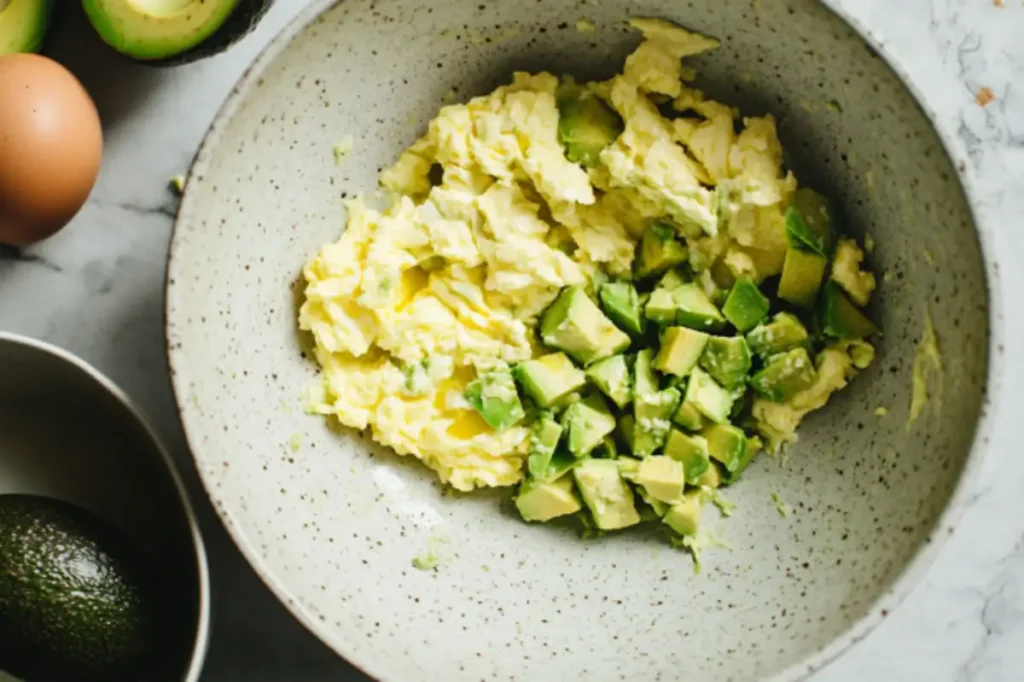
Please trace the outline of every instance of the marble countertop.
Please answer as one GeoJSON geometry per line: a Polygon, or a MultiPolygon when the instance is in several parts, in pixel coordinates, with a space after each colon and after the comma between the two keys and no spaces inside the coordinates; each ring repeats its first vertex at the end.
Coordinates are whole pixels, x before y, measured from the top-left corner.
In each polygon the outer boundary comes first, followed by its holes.
{"type": "MultiPolygon", "coordinates": [[[[307,2],[303,0],[279,0],[256,33],[228,53],[191,66],[162,70],[130,64],[104,48],[74,13],[57,27],[50,53],[73,69],[96,99],[105,127],[106,155],[100,179],[87,206],[67,229],[53,239],[22,252],[0,246],[0,328],[42,338],[77,353],[116,381],[148,411],[189,477],[209,545],[215,588],[215,627],[205,681],[269,682],[364,679],[304,631],[263,587],[234,548],[211,511],[194,476],[174,408],[166,368],[163,332],[163,289],[165,258],[176,202],[167,180],[185,171],[206,128],[226,94],[256,52],[307,2]]],[[[1002,414],[983,471],[964,518],[935,565],[902,606],[862,643],[814,678],[814,682],[859,682],[867,678],[898,682],[1018,682],[1024,678],[1024,463],[1016,445],[1010,408],[1024,381],[1024,352],[1011,348],[1007,352],[1002,414]]],[[[943,128],[953,134],[976,191],[980,217],[997,230],[997,247],[1004,263],[1024,256],[1024,23],[1024,2],[1017,0],[833,0],[866,25],[912,77],[943,128]]],[[[1014,339],[1024,333],[1024,308],[1008,295],[1005,338],[1014,339]]],[[[1024,291],[1024,269],[1002,270],[1004,292],[1024,291]]]]}

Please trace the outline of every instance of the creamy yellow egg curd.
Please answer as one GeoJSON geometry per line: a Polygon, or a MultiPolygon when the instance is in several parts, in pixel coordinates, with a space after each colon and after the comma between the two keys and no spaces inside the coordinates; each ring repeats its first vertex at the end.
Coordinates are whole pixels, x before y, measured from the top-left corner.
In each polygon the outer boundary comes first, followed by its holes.
{"type": "Polygon", "coordinates": [[[872,361],[874,352],[866,338],[878,331],[862,311],[874,291],[875,277],[862,268],[864,253],[853,239],[839,237],[827,198],[799,185],[786,167],[772,116],[744,118],[728,105],[709,100],[694,86],[685,58],[717,48],[718,42],[658,19],[633,19],[644,40],[626,60],[621,74],[602,82],[580,83],[548,73],[515,73],[510,83],[485,96],[442,108],[427,130],[379,179],[390,198],[382,209],[357,199],[347,202],[347,226],[338,242],[325,246],[305,267],[306,290],[299,323],[312,334],[323,375],[309,408],[355,429],[369,429],[374,439],[403,455],[414,455],[457,490],[520,484],[516,503],[525,520],[542,521],[575,514],[588,527],[607,532],[646,521],[659,522],[672,537],[692,546],[703,502],[721,500],[716,489],[734,482],[762,447],[775,451],[794,439],[799,422],[872,361]]]}

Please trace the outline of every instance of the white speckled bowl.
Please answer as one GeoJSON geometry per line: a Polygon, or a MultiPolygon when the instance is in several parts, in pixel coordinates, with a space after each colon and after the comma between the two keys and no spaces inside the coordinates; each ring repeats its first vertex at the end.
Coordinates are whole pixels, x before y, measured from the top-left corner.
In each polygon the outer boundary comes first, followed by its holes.
{"type": "Polygon", "coordinates": [[[997,267],[983,253],[958,174],[924,112],[885,61],[841,19],[813,0],[743,2],[631,0],[507,2],[388,0],[317,1],[259,58],[228,100],[195,160],[171,249],[167,302],[169,354],[185,429],[210,495],[245,555],[290,609],[329,646],[374,677],[389,680],[799,679],[863,636],[911,587],[951,528],[984,442],[987,377],[998,376],[999,308],[988,292],[997,267]],[[664,16],[724,40],[722,49],[697,61],[705,89],[751,113],[773,112],[799,177],[838,199],[851,232],[878,243],[870,264],[884,276],[873,312],[885,330],[877,363],[836,400],[807,421],[786,467],[762,457],[730,495],[740,506],[733,519],[713,524],[735,549],[708,553],[705,573],[694,578],[687,557],[633,533],[585,543],[566,532],[520,523],[495,494],[446,497],[423,468],[301,412],[299,393],[316,378],[295,326],[297,278],[306,259],[344,227],[342,196],[375,188],[375,173],[417,137],[451,88],[463,97],[487,91],[517,69],[569,71],[584,76],[613,73],[639,38],[622,27],[626,15],[664,16]],[[913,356],[930,306],[946,361],[945,392],[910,431],[906,428],[913,356]],[[356,138],[353,156],[335,167],[331,146],[350,132],[356,138]],[[442,559],[437,572],[416,571],[411,561],[429,551],[442,559]],[[773,490],[795,509],[787,519],[775,513],[773,490]],[[596,22],[595,34],[573,29],[581,16],[596,22]]]}

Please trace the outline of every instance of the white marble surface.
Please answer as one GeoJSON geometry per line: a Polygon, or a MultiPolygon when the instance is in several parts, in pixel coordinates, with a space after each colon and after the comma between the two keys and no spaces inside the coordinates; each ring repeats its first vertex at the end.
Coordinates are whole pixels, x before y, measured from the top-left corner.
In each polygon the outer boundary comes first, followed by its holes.
{"type": "MultiPolygon", "coordinates": [[[[256,33],[229,53],[196,65],[158,71],[127,63],[103,48],[74,14],[58,26],[50,51],[78,74],[96,99],[105,125],[106,153],[102,175],[87,207],[64,233],[21,254],[0,246],[0,328],[43,338],[76,352],[112,377],[148,410],[189,477],[210,545],[216,593],[213,647],[204,680],[216,681],[364,680],[315,641],[273,599],[238,556],[203,499],[185,449],[166,376],[162,320],[164,263],[175,201],[167,180],[186,169],[203,133],[227,91],[259,49],[307,0],[280,0],[256,33]]],[[[983,472],[963,520],[927,577],[872,635],[814,678],[814,682],[859,682],[868,678],[898,682],[1018,682],[1024,679],[1024,462],[1015,442],[1015,400],[1024,399],[1024,353],[1012,343],[1024,333],[1024,310],[1013,294],[1024,290],[1024,269],[1012,267],[1024,254],[1024,0],[833,0],[869,28],[911,76],[942,127],[950,133],[976,190],[980,217],[995,229],[1007,308],[1005,338],[1009,340],[1000,416],[983,472]],[[995,99],[982,108],[975,97],[988,87],[995,99]]]]}

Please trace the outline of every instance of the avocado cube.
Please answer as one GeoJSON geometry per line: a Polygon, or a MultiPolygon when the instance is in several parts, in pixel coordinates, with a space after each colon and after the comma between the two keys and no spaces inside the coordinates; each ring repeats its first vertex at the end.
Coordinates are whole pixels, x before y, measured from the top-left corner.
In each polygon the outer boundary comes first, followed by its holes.
{"type": "Polygon", "coordinates": [[[637,278],[642,279],[654,276],[683,263],[688,260],[689,254],[685,245],[677,239],[675,229],[669,224],[659,221],[651,225],[642,238],[639,244],[635,261],[635,273],[637,278]]]}
{"type": "Polygon", "coordinates": [[[637,484],[643,487],[652,499],[668,503],[673,503],[681,499],[686,483],[683,463],[670,457],[664,456],[651,456],[640,461],[636,479],[637,484]]]}
{"type": "Polygon", "coordinates": [[[645,506],[640,506],[639,511],[641,518],[641,522],[659,520],[667,511],[669,506],[668,504],[650,496],[644,487],[638,487],[634,490],[645,506]]]}
{"type": "Polygon", "coordinates": [[[735,473],[745,466],[748,444],[746,436],[742,430],[730,424],[715,424],[704,429],[701,434],[707,441],[709,454],[711,458],[721,463],[729,473],[735,473]]]}
{"type": "Polygon", "coordinates": [[[632,380],[626,356],[619,354],[599,361],[590,366],[586,371],[587,378],[620,408],[624,408],[632,402],[632,380]]]}
{"type": "Polygon", "coordinates": [[[726,320],[700,287],[691,283],[669,289],[660,287],[653,292],[645,310],[646,317],[659,324],[676,324],[703,331],[718,331],[724,327],[726,320]]]}
{"type": "Polygon", "coordinates": [[[606,317],[580,286],[572,286],[564,289],[552,305],[543,313],[540,323],[540,336],[545,345],[565,352],[578,362],[587,365],[625,350],[631,343],[630,338],[606,317]]]}
{"type": "Polygon", "coordinates": [[[656,393],[637,395],[634,402],[634,415],[635,423],[633,441],[633,455],[640,457],[649,456],[662,447],[671,427],[671,418],[677,407],[681,398],[680,392],[674,388],[668,388],[656,393]]]}
{"type": "Polygon", "coordinates": [[[774,402],[784,402],[797,393],[810,387],[815,381],[815,368],[805,348],[796,348],[786,352],[778,354],[769,359],[763,368],[752,377],[750,384],[757,395],[774,402]]]}
{"type": "Polygon", "coordinates": [[[644,313],[646,318],[660,325],[668,325],[675,324],[677,309],[676,302],[670,289],[663,288],[659,287],[651,293],[644,309],[644,313]]]}
{"type": "Polygon", "coordinates": [[[790,313],[780,312],[774,316],[770,322],[759,325],[747,333],[746,338],[749,347],[760,359],[765,360],[776,354],[790,350],[797,347],[806,347],[809,342],[809,336],[807,330],[797,317],[790,313]]]}
{"type": "Polygon", "coordinates": [[[550,407],[569,394],[583,387],[586,382],[586,376],[583,371],[579,370],[564,353],[553,353],[521,363],[514,370],[514,375],[524,390],[540,408],[550,407]]]}
{"type": "Polygon", "coordinates": [[[786,252],[783,268],[777,291],[778,297],[798,307],[807,308],[812,306],[816,298],[824,277],[828,262],[826,257],[812,251],[797,248],[789,247],[786,252]]]}
{"type": "Polygon", "coordinates": [[[666,272],[659,281],[657,287],[659,289],[673,290],[688,283],[688,281],[681,270],[677,268],[673,268],[666,272]]]}
{"type": "Polygon", "coordinates": [[[516,506],[523,519],[527,521],[545,522],[554,518],[575,513],[582,509],[582,505],[574,490],[572,476],[563,476],[557,480],[549,482],[534,480],[528,480],[521,484],[518,492],[514,500],[516,506]]]}
{"type": "Polygon", "coordinates": [[[620,116],[604,102],[591,93],[577,86],[570,88],[563,88],[557,98],[559,117],[557,132],[559,140],[562,145],[569,160],[587,168],[598,166],[601,152],[615,141],[624,130],[624,125],[620,116]]]}
{"type": "Polygon", "coordinates": [[[660,350],[653,363],[654,367],[662,372],[680,377],[686,376],[697,363],[703,353],[710,337],[705,333],[684,327],[670,327],[662,334],[660,350]]]}
{"type": "Polygon", "coordinates": [[[550,465],[562,436],[564,428],[554,418],[550,412],[545,411],[532,423],[527,466],[530,476],[539,480],[546,480],[550,474],[550,465]]]}
{"type": "Polygon", "coordinates": [[[675,423],[692,432],[699,431],[707,425],[707,421],[698,408],[691,402],[683,400],[673,417],[675,423]]]}
{"type": "Polygon", "coordinates": [[[699,360],[700,367],[704,370],[721,385],[730,390],[744,385],[746,378],[752,367],[752,357],[748,346],[743,336],[729,337],[720,337],[716,336],[710,338],[699,360]]]}
{"type": "Polygon", "coordinates": [[[601,306],[606,314],[618,327],[635,336],[643,335],[645,328],[645,320],[642,312],[641,301],[636,289],[632,283],[627,281],[614,281],[603,284],[599,289],[599,298],[601,306]]]}
{"type": "Polygon", "coordinates": [[[520,401],[512,373],[506,366],[485,373],[470,383],[463,394],[466,400],[493,429],[502,430],[515,424],[525,417],[525,412],[520,401]]]}
{"type": "Polygon", "coordinates": [[[699,368],[695,368],[691,374],[685,396],[685,401],[692,404],[701,414],[717,424],[723,424],[727,422],[735,397],[728,391],[715,382],[708,374],[699,368]]]}
{"type": "Polygon", "coordinates": [[[699,528],[703,498],[699,491],[692,491],[684,494],[681,500],[671,505],[662,519],[673,531],[682,536],[691,536],[696,534],[699,528]]]}
{"type": "Polygon", "coordinates": [[[722,486],[724,482],[724,477],[719,464],[711,463],[706,471],[695,481],[694,485],[701,488],[708,488],[713,490],[722,486]]]}
{"type": "Polygon", "coordinates": [[[614,530],[638,524],[640,517],[635,507],[633,493],[619,472],[619,466],[615,460],[589,459],[581,462],[574,468],[573,473],[584,502],[590,511],[599,530],[614,530]]]}
{"type": "Polygon", "coordinates": [[[665,455],[682,463],[684,469],[686,484],[695,485],[701,476],[706,472],[710,465],[708,443],[703,436],[686,434],[676,429],[672,429],[667,438],[664,449],[665,455]]]}
{"type": "Polygon", "coordinates": [[[613,432],[616,426],[616,420],[602,397],[593,393],[568,407],[562,417],[562,423],[567,433],[567,445],[570,453],[578,459],[587,456],[607,436],[613,432]]]}
{"type": "Polygon", "coordinates": [[[789,244],[793,247],[811,251],[827,258],[831,256],[836,239],[829,203],[825,197],[807,188],[801,188],[795,192],[792,202],[785,215],[785,222],[789,244]]]}
{"type": "Polygon", "coordinates": [[[737,279],[728,296],[722,309],[723,316],[740,332],[745,333],[757,326],[767,317],[770,307],[770,301],[761,291],[753,279],[745,275],[737,279]]]}
{"type": "Polygon", "coordinates": [[[639,351],[636,355],[633,368],[634,378],[633,382],[634,392],[634,396],[641,394],[653,394],[659,390],[659,381],[653,367],[654,353],[652,349],[646,348],[639,351]]]}
{"type": "Polygon", "coordinates": [[[849,298],[835,282],[830,281],[825,285],[819,308],[819,320],[822,331],[825,335],[839,339],[860,339],[877,333],[878,329],[871,321],[849,298]]]}

